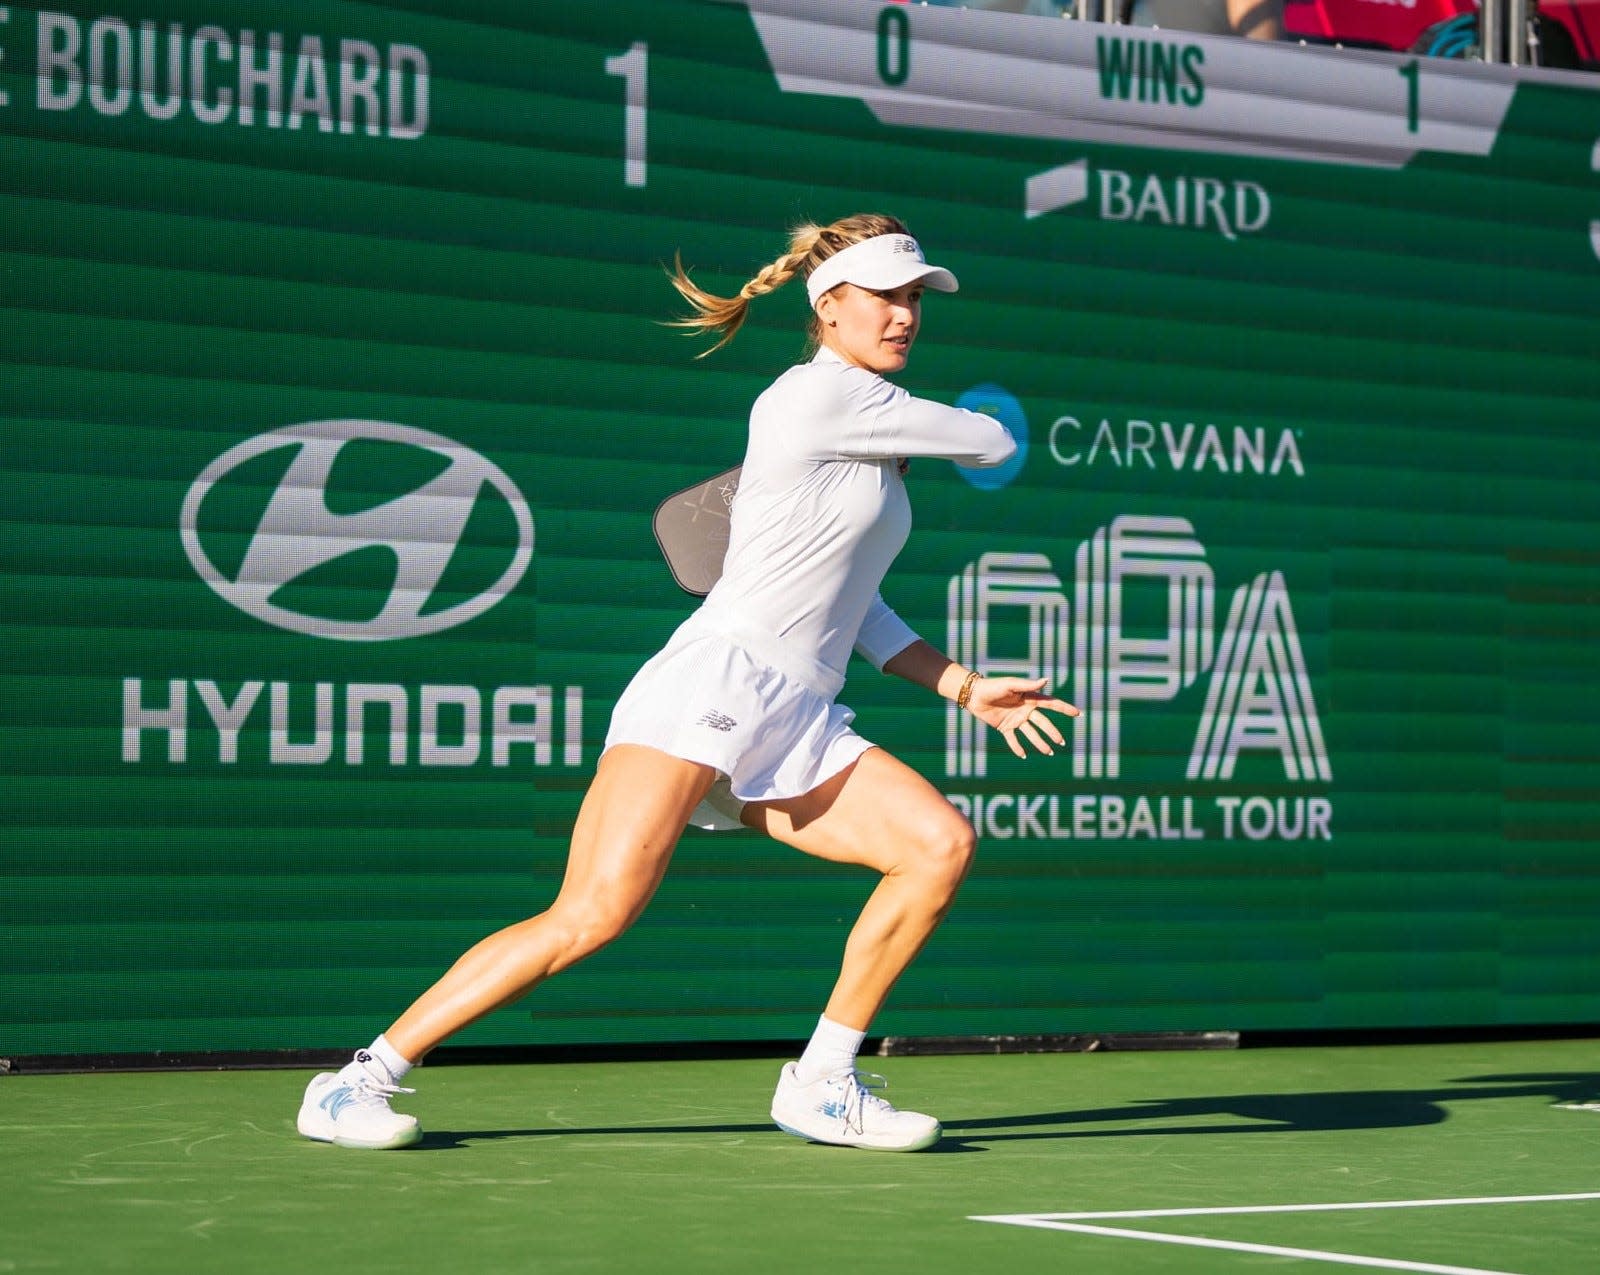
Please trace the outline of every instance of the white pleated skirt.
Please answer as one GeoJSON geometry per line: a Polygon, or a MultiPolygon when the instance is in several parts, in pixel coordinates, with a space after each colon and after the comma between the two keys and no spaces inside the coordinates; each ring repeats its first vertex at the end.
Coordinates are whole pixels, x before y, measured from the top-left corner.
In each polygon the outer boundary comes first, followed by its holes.
{"type": "Polygon", "coordinates": [[[741,827],[740,813],[746,802],[788,799],[811,791],[846,768],[874,745],[852,730],[853,711],[833,701],[843,680],[831,671],[796,658],[771,637],[734,630],[696,612],[629,682],[613,713],[604,748],[625,743],[643,745],[714,768],[720,777],[689,820],[691,826],[718,830],[741,827]]]}

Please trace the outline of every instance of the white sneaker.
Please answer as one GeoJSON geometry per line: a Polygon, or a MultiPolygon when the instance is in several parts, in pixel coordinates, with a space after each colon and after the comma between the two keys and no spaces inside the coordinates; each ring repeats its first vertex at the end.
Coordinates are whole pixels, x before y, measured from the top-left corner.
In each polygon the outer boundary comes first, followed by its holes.
{"type": "Polygon", "coordinates": [[[888,1084],[882,1077],[857,1072],[843,1073],[802,1086],[797,1077],[793,1061],[782,1068],[771,1111],[772,1119],[786,1132],[816,1142],[886,1151],[917,1151],[935,1144],[942,1133],[938,1120],[920,1113],[899,1111],[872,1091],[888,1084]]]}
{"type": "Polygon", "coordinates": [[[360,1149],[395,1149],[413,1144],[421,1138],[420,1124],[413,1115],[394,1112],[389,1106],[389,1097],[416,1092],[393,1084],[383,1064],[362,1051],[340,1073],[320,1073],[308,1084],[297,1121],[298,1131],[307,1138],[360,1149]]]}

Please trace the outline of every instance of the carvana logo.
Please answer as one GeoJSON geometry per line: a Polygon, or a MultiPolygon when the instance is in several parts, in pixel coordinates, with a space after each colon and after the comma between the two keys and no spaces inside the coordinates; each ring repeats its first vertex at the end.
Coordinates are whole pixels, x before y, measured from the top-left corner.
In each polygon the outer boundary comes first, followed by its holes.
{"type": "Polygon", "coordinates": [[[1001,466],[989,468],[957,466],[957,472],[973,486],[981,490],[998,490],[1010,484],[1022,470],[1026,462],[1029,438],[1028,423],[1020,402],[1008,391],[997,384],[983,383],[963,392],[954,406],[992,416],[1005,426],[1017,443],[1017,452],[1001,466]]]}

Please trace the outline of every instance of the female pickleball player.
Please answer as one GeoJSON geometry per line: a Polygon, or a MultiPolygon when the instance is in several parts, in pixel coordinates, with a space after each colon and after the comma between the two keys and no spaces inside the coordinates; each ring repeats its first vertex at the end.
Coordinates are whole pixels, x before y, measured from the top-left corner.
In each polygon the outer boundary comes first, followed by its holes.
{"type": "Polygon", "coordinates": [[[704,292],[679,265],[671,281],[694,310],[679,326],[729,341],[755,299],[802,275],[813,311],[809,334],[815,357],[783,373],[754,403],[724,573],[705,600],[631,682],[616,706],[606,744],[574,826],[564,881],[550,909],[482,939],[341,1072],[317,1075],[306,1091],[297,1126],[306,1137],[364,1148],[404,1147],[420,1138],[418,1121],[388,1105],[410,1068],[450,1035],[619,937],[642,912],[661,880],[684,826],[752,827],[813,856],[874,869],[881,876],[846,941],[839,978],[805,1052],[781,1069],[771,1113],[781,1129],[816,1142],[899,1151],[924,1149],[940,1137],[934,1117],[893,1108],[856,1069],[857,1049],[894,983],[947,913],[974,854],[975,830],[928,780],[851,729],[852,711],[835,702],[853,649],[887,672],[932,690],[999,731],[1015,754],[1050,753],[1065,740],[1048,713],[1077,714],[1038,680],[979,676],[923,642],[882,600],[879,583],[908,536],[911,518],[903,474],[907,458],[942,458],[970,466],[999,466],[1016,450],[1008,431],[990,417],[914,397],[883,378],[904,368],[917,334],[924,288],[954,293],[958,282],[948,270],[929,264],[903,224],[889,216],[861,215],[796,229],[788,249],[728,299],[704,292]]]}

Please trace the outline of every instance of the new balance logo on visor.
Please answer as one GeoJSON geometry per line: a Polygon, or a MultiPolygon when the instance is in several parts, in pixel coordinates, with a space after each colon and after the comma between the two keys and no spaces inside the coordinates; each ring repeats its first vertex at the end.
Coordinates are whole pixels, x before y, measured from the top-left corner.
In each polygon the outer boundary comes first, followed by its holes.
{"type": "Polygon", "coordinates": [[[708,710],[701,718],[697,719],[697,723],[722,732],[727,732],[737,725],[737,721],[731,717],[717,710],[708,710]]]}

